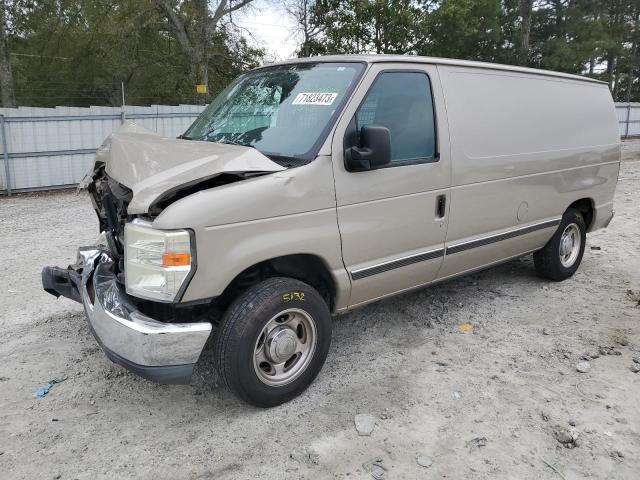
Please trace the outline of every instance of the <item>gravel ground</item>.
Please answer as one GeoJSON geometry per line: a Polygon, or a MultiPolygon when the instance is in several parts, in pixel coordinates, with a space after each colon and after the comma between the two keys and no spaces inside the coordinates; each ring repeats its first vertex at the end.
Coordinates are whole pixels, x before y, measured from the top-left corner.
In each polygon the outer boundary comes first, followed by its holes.
{"type": "Polygon", "coordinates": [[[122,479],[373,478],[371,473],[389,478],[518,479],[637,479],[640,471],[640,373],[633,373],[633,357],[640,359],[640,142],[625,143],[625,156],[616,197],[616,216],[608,229],[590,234],[583,264],[572,280],[550,284],[536,277],[529,256],[486,271],[374,304],[335,319],[332,347],[325,367],[313,385],[300,398],[271,410],[259,410],[240,403],[218,384],[209,353],[204,355],[192,386],[160,386],[132,375],[107,360],[88,331],[81,306],[65,299],[56,300],[40,289],[40,269],[45,265],[66,265],[74,260],[76,246],[93,241],[98,226],[87,197],[69,192],[0,197],[0,259],[2,307],[0,321],[0,478],[122,479]],[[370,436],[359,436],[353,421],[357,413],[373,415],[376,425],[370,436]],[[59,375],[68,377],[42,398],[34,398],[34,391],[59,375]],[[580,374],[575,367],[586,358],[591,368],[580,374]],[[464,332],[457,327],[467,321],[474,327],[464,332]]]}

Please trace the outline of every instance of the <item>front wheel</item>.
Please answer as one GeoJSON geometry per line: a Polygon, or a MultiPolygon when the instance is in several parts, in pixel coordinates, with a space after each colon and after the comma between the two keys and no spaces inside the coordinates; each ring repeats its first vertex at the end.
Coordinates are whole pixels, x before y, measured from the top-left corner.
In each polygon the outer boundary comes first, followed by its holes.
{"type": "Polygon", "coordinates": [[[309,386],[321,369],[327,356],[331,339],[331,317],[326,303],[316,290],[303,282],[287,278],[270,278],[246,290],[232,304],[222,318],[221,325],[216,342],[216,359],[220,375],[231,391],[244,401],[259,407],[275,406],[294,398],[309,386]]]}
{"type": "Polygon", "coordinates": [[[534,253],[534,264],[537,271],[543,277],[556,281],[562,281],[572,276],[580,265],[586,244],[586,226],[582,214],[575,209],[568,209],[564,214],[558,229],[542,250],[534,253]]]}

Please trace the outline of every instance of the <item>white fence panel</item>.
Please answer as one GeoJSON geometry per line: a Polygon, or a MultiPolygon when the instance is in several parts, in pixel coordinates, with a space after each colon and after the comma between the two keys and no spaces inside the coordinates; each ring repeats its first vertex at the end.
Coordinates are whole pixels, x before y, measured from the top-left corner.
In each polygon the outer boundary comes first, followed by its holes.
{"type": "Polygon", "coordinates": [[[616,111],[618,120],[620,135],[622,138],[640,136],[640,103],[635,102],[627,103],[618,102],[620,103],[616,103],[616,111]]]}
{"type": "MultiPolygon", "coordinates": [[[[0,192],[23,191],[58,188],[77,184],[92,165],[95,150],[105,138],[119,127],[124,119],[132,120],[164,136],[175,137],[183,133],[205,107],[201,105],[154,105],[148,106],[106,107],[93,106],[88,108],[74,107],[57,107],[53,108],[23,107],[12,109],[0,108],[0,149],[0,192]]],[[[640,103],[615,103],[621,137],[640,136],[640,103]]]]}
{"type": "Polygon", "coordinates": [[[0,108],[0,133],[2,137],[0,159],[0,191],[9,192],[56,188],[77,184],[92,165],[95,150],[105,138],[118,128],[125,119],[134,121],[166,137],[176,137],[184,132],[205,107],[201,105],[153,105],[147,106],[106,107],[93,106],[88,108],[70,107],[41,108],[37,107],[21,107],[14,109],[0,108]]]}

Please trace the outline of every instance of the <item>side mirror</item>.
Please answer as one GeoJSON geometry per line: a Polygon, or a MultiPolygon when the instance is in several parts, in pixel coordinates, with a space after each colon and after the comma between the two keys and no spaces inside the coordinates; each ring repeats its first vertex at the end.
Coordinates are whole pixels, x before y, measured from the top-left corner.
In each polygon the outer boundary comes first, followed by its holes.
{"type": "Polygon", "coordinates": [[[391,160],[390,133],[387,127],[376,125],[366,125],[361,128],[360,139],[361,146],[354,146],[350,147],[345,150],[345,162],[348,170],[353,171],[374,169],[389,164],[391,160]]]}

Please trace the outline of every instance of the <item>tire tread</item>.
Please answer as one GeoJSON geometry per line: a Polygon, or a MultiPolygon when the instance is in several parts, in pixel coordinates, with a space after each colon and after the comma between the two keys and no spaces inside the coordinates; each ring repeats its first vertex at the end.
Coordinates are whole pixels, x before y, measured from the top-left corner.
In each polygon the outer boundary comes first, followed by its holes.
{"type": "Polygon", "coordinates": [[[223,316],[214,349],[214,358],[220,377],[228,389],[238,397],[247,402],[260,407],[276,405],[283,402],[272,403],[263,403],[258,401],[242,388],[237,381],[233,381],[235,373],[232,363],[228,358],[231,353],[238,350],[247,324],[245,317],[247,309],[266,304],[277,293],[283,291],[297,289],[313,290],[326,309],[326,314],[330,319],[330,314],[323,299],[312,287],[298,280],[286,277],[271,277],[251,287],[237,297],[229,307],[223,316]]]}

